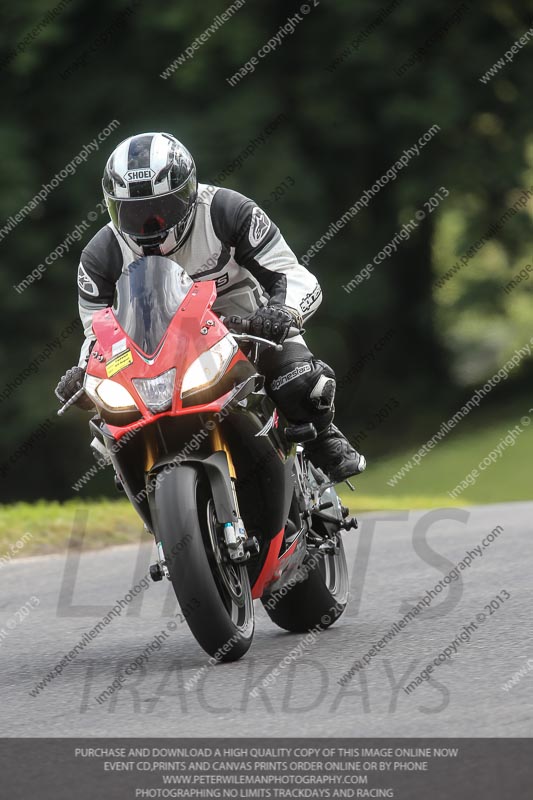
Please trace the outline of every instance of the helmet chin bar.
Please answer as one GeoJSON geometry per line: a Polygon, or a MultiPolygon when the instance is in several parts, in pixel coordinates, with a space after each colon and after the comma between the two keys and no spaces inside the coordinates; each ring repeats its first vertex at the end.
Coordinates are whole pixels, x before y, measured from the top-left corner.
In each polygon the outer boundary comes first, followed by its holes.
{"type": "Polygon", "coordinates": [[[176,230],[174,227],[163,236],[157,237],[151,237],[144,240],[134,238],[127,234],[119,232],[123,239],[134,253],[139,256],[154,255],[167,256],[175,252],[179,247],[181,242],[176,242],[176,230]]]}
{"type": "Polygon", "coordinates": [[[161,248],[165,241],[170,231],[168,231],[152,237],[134,238],[134,240],[144,255],[162,255],[161,248]]]}

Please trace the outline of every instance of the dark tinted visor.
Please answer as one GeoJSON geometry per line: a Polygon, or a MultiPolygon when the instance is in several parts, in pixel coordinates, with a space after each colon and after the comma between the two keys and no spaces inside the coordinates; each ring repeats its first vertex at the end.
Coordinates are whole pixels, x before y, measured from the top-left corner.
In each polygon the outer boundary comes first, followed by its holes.
{"type": "Polygon", "coordinates": [[[133,237],[150,237],[169,230],[178,225],[188,214],[194,201],[194,194],[191,195],[191,189],[189,182],[182,187],[170,193],[142,198],[113,198],[106,194],[108,209],[112,220],[116,228],[122,232],[133,237]]]}

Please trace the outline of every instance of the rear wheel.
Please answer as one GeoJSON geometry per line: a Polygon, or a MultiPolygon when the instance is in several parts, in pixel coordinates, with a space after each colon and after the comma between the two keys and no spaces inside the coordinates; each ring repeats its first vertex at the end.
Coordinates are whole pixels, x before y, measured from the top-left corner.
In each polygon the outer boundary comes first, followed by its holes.
{"type": "Polygon", "coordinates": [[[162,475],[156,486],[155,502],[157,511],[157,540],[161,541],[173,588],[191,631],[202,648],[218,661],[233,661],[242,657],[250,647],[254,631],[254,616],[252,596],[246,566],[234,563],[226,556],[222,529],[217,520],[210,487],[202,473],[192,466],[179,466],[162,475]]]}
{"type": "Polygon", "coordinates": [[[333,624],[343,613],[347,605],[349,590],[349,578],[342,538],[337,534],[335,553],[321,553],[317,550],[310,552],[300,570],[301,580],[286,591],[283,588],[277,592],[261,598],[265,609],[273,622],[280,627],[291,632],[304,632],[315,628],[324,629],[333,624]]]}

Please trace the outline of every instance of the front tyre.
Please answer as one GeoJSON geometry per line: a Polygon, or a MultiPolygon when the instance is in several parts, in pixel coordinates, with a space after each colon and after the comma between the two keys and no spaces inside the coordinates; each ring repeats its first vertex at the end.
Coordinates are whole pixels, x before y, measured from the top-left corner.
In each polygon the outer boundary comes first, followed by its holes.
{"type": "Polygon", "coordinates": [[[290,632],[306,632],[313,629],[324,629],[330,627],[344,612],[349,598],[349,580],[344,548],[340,534],[337,534],[337,545],[336,552],[331,554],[319,553],[316,549],[309,552],[300,571],[301,582],[296,583],[285,593],[281,590],[262,598],[262,602],[271,620],[278,626],[290,632]]]}
{"type": "Polygon", "coordinates": [[[157,540],[161,542],[174,591],[190,629],[200,646],[217,661],[229,662],[241,658],[251,646],[254,630],[254,609],[246,566],[232,562],[225,554],[222,529],[217,520],[209,482],[195,466],[177,466],[162,475],[156,483],[155,500],[157,519],[157,540]]]}

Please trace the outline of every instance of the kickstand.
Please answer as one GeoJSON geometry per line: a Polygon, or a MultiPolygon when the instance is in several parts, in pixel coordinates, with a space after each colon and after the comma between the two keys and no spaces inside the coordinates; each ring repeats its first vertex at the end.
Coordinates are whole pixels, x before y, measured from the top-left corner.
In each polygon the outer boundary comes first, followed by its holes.
{"type": "Polygon", "coordinates": [[[351,483],[349,479],[346,479],[345,482],[348,486],[352,492],[354,492],[356,491],[355,486],[351,483]]]}

